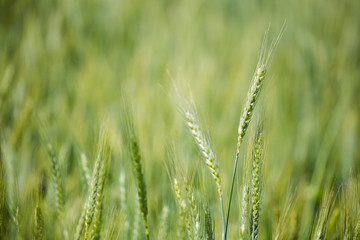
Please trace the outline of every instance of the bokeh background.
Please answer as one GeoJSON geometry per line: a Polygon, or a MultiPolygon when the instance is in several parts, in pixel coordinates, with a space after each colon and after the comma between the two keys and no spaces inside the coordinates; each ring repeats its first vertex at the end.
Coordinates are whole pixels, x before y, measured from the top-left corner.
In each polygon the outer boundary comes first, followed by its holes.
{"type": "MultiPolygon", "coordinates": [[[[170,206],[171,230],[176,226],[177,213],[171,180],[168,175],[169,161],[168,146],[172,145],[177,159],[176,167],[190,176],[200,171],[206,181],[195,185],[194,189],[205,189],[196,201],[208,203],[214,219],[216,237],[221,235],[221,222],[215,186],[187,129],[175,97],[174,82],[188,98],[192,94],[203,127],[207,130],[218,158],[225,196],[228,196],[235,152],[239,119],[259,56],[265,32],[269,29],[268,37],[269,41],[278,35],[285,21],[285,31],[271,62],[254,118],[241,153],[242,159],[246,157],[247,145],[258,120],[264,121],[265,149],[265,166],[260,236],[265,239],[271,237],[286,196],[293,194],[299,197],[299,206],[305,217],[299,218],[300,239],[307,239],[324,189],[333,186],[336,191],[345,183],[349,176],[357,173],[360,167],[359,128],[360,100],[360,1],[352,0],[288,0],[258,1],[230,0],[153,0],[147,1],[131,0],[22,0],[16,1],[0,0],[0,124],[2,144],[2,162],[11,161],[6,183],[15,186],[11,191],[20,207],[22,238],[30,238],[32,217],[38,185],[42,178],[50,180],[49,162],[39,132],[39,121],[45,126],[60,158],[65,181],[66,213],[70,228],[76,224],[85,196],[80,183],[79,157],[83,151],[93,166],[98,133],[103,123],[107,121],[112,149],[112,163],[106,187],[106,221],[117,233],[123,224],[119,202],[119,176],[121,171],[126,172],[128,211],[134,211],[135,185],[126,143],[122,136],[123,126],[121,106],[124,99],[131,104],[135,126],[141,148],[147,185],[150,214],[150,234],[156,235],[161,210],[164,205],[170,206]]],[[[238,234],[239,202],[236,195],[230,222],[230,236],[233,240],[238,234]]],[[[51,185],[48,183],[47,206],[48,211],[47,224],[51,223],[54,213],[51,213],[51,185]]],[[[56,229],[50,226],[46,234],[56,236],[56,229]]],[[[169,239],[174,239],[176,232],[170,231],[169,239]]],[[[240,186],[240,176],[235,187],[240,186]]]]}

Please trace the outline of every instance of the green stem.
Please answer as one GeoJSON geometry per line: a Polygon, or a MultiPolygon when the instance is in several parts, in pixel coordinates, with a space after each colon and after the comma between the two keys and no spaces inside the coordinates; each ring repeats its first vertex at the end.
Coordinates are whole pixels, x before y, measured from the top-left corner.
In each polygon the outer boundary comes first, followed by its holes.
{"type": "Polygon", "coordinates": [[[220,195],[220,204],[221,208],[222,222],[223,234],[222,234],[223,236],[226,235],[225,232],[225,222],[224,213],[223,202],[222,195],[220,195]]]}
{"type": "Polygon", "coordinates": [[[239,157],[239,153],[240,143],[237,148],[237,151],[235,161],[233,172],[232,181],[230,192],[230,198],[229,198],[227,214],[225,226],[224,230],[223,239],[224,240],[228,239],[227,238],[227,232],[229,219],[231,204],[233,191],[235,179],[237,167],[239,157]]]}

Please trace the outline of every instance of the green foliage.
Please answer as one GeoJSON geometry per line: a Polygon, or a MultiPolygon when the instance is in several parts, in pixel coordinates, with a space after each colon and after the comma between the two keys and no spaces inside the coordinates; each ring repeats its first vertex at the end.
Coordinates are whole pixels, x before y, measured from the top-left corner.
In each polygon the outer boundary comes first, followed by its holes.
{"type": "Polygon", "coordinates": [[[360,151],[358,147],[360,140],[360,44],[360,0],[335,1],[296,1],[170,0],[146,1],[44,0],[12,1],[0,0],[0,239],[145,239],[148,227],[149,239],[221,239],[224,235],[224,216],[227,220],[226,239],[251,239],[251,235],[264,239],[358,239],[360,235],[359,189],[360,151]],[[251,140],[256,133],[256,122],[263,122],[262,155],[258,163],[250,153],[258,145],[251,140]],[[271,44],[262,41],[267,30],[268,39],[275,39],[286,18],[286,29],[270,61],[265,49],[272,49],[271,44]],[[133,118],[131,123],[136,132],[136,138],[127,132],[127,112],[122,112],[122,97],[132,104],[133,118]],[[173,81],[185,99],[193,99],[197,107],[184,108],[174,97],[173,81]],[[175,156],[168,158],[166,146],[174,145],[175,156]],[[231,210],[220,202],[228,203],[232,199],[231,210]],[[234,168],[234,155],[240,164],[234,168]],[[108,132],[103,134],[104,121],[108,132]]]}

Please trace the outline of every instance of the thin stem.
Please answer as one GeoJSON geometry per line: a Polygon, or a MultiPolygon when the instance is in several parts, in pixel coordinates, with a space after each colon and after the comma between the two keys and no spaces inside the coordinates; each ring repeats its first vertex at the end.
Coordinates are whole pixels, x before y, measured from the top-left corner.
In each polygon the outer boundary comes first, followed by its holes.
{"type": "Polygon", "coordinates": [[[223,237],[223,240],[226,240],[227,238],[227,232],[229,219],[231,204],[233,191],[235,179],[237,167],[239,156],[239,152],[240,144],[238,144],[237,149],[235,161],[233,172],[232,181],[230,192],[229,200],[228,205],[227,215],[226,220],[223,237]]]}
{"type": "Polygon", "coordinates": [[[222,195],[220,195],[220,204],[221,208],[222,222],[223,234],[222,234],[223,236],[226,235],[225,226],[224,209],[223,206],[223,202],[222,195]]]}

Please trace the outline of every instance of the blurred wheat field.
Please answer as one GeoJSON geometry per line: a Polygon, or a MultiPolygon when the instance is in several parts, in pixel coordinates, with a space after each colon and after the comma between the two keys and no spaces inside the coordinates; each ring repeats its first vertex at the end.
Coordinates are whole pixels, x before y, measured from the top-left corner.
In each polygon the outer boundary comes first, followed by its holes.
{"type": "MultiPolygon", "coordinates": [[[[189,132],[174,85],[178,87],[185,99],[193,98],[200,125],[217,158],[226,212],[235,156],[239,122],[261,51],[264,35],[268,28],[268,43],[277,36],[285,21],[285,30],[266,73],[263,87],[241,148],[228,227],[228,239],[239,239],[241,234],[242,188],[253,172],[247,172],[251,163],[257,123],[263,122],[263,138],[260,208],[258,239],[358,239],[360,232],[359,187],[360,141],[360,0],[282,1],[185,0],[181,1],[49,0],[0,0],[0,131],[1,135],[0,186],[0,239],[74,239],[82,215],[84,221],[78,238],[113,239],[146,239],[142,212],[146,208],[137,202],[139,189],[148,209],[149,239],[221,239],[223,228],[217,187],[199,148],[189,132]],[[182,194],[177,195],[174,178],[182,194]],[[139,181],[138,175],[144,176],[144,182],[139,181]]],[[[246,234],[245,239],[255,239],[246,234]]]]}

